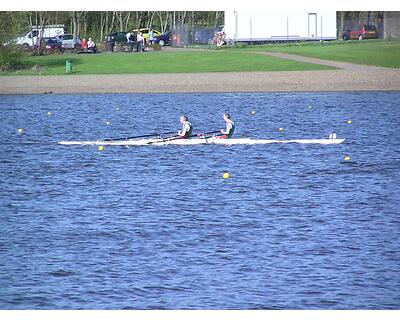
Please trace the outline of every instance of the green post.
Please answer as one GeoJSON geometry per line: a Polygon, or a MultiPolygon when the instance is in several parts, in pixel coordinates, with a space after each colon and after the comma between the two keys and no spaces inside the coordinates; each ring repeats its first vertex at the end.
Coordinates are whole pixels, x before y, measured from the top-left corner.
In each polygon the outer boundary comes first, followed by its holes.
{"type": "Polygon", "coordinates": [[[72,73],[72,61],[66,60],[66,73],[72,73]]]}

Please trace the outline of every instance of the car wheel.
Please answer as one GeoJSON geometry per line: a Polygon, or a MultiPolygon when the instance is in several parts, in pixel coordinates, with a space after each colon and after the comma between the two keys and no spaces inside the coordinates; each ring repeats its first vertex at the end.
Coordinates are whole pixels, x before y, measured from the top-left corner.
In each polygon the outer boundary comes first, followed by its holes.
{"type": "Polygon", "coordinates": [[[22,46],[23,50],[25,50],[25,51],[29,49],[29,45],[26,43],[25,42],[22,46]]]}
{"type": "Polygon", "coordinates": [[[163,41],[162,38],[159,42],[159,44],[161,47],[165,45],[164,39],[163,41]]]}
{"type": "Polygon", "coordinates": [[[361,40],[359,41],[363,40],[363,36],[361,35],[359,35],[358,40],[361,40]]]}

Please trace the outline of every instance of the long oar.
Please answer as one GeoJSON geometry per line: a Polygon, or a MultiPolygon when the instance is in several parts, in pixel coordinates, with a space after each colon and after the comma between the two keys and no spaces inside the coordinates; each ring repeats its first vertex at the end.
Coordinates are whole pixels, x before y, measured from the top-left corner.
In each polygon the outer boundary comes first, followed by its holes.
{"type": "MultiPolygon", "coordinates": [[[[157,143],[166,142],[174,140],[182,139],[182,137],[180,136],[175,136],[177,137],[162,138],[156,141],[150,141],[147,143],[145,144],[152,144],[157,143]]],[[[209,131],[211,132],[207,132],[198,134],[194,134],[190,136],[189,137],[189,138],[193,137],[197,137],[206,135],[215,133],[219,133],[222,131],[209,131]]]]}
{"type": "Polygon", "coordinates": [[[213,131],[202,133],[197,134],[189,136],[192,137],[197,136],[199,137],[211,134],[217,133],[221,133],[220,129],[219,131],[213,131]]]}
{"type": "Polygon", "coordinates": [[[174,132],[170,132],[158,133],[149,134],[137,136],[124,137],[114,138],[107,138],[102,141],[113,141],[124,140],[135,139],[148,137],[152,137],[165,135],[177,133],[174,130],[174,132]]]}

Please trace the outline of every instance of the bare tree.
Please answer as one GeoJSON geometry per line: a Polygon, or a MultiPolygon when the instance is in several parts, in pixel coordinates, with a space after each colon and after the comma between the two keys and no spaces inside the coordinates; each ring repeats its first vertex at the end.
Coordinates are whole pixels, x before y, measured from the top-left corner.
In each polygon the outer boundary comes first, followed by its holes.
{"type": "Polygon", "coordinates": [[[44,29],[47,22],[49,18],[49,12],[43,11],[38,11],[40,12],[36,12],[37,16],[37,19],[39,19],[40,30],[38,38],[38,41],[36,55],[37,53],[40,55],[44,54],[45,45],[43,43],[43,39],[44,29]]]}
{"type": "Polygon", "coordinates": [[[119,23],[119,28],[121,32],[126,30],[127,24],[128,20],[129,22],[130,12],[122,11],[120,11],[116,13],[118,17],[119,23]]]}
{"type": "Polygon", "coordinates": [[[167,29],[168,23],[169,25],[170,16],[169,12],[165,12],[165,16],[164,18],[162,12],[157,12],[159,19],[161,32],[164,33],[167,29]]]}
{"type": "Polygon", "coordinates": [[[114,23],[116,14],[116,11],[113,11],[112,16],[112,20],[110,25],[109,26],[108,33],[110,33],[114,27],[114,23]]]}
{"type": "Polygon", "coordinates": [[[340,11],[338,12],[339,16],[339,28],[338,32],[339,34],[337,35],[341,38],[343,38],[344,24],[345,13],[344,11],[340,11]]]}
{"type": "Polygon", "coordinates": [[[100,37],[101,41],[103,40],[104,36],[104,29],[106,21],[105,16],[106,13],[107,15],[107,12],[100,12],[100,37]]]}
{"type": "Polygon", "coordinates": [[[128,12],[126,16],[125,22],[125,26],[124,30],[128,31],[126,30],[128,30],[128,25],[130,17],[131,12],[128,12]]]}

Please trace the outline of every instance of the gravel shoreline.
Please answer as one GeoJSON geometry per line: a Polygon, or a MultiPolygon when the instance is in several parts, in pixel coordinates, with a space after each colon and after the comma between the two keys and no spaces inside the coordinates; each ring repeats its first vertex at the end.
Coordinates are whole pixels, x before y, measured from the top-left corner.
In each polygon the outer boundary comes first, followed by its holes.
{"type": "Polygon", "coordinates": [[[125,75],[76,75],[54,76],[14,76],[0,77],[0,94],[62,93],[163,93],[186,92],[288,92],[293,91],[297,92],[318,91],[362,91],[385,90],[395,91],[400,89],[400,69],[395,69],[355,71],[347,70],[280,72],[243,72],[213,73],[177,74],[147,74],[125,75]]]}
{"type": "Polygon", "coordinates": [[[313,71],[286,71],[264,72],[231,72],[197,73],[151,74],[97,75],[30,76],[0,76],[0,94],[63,93],[167,93],[190,92],[302,92],[325,91],[370,91],[381,90],[396,91],[400,90],[400,69],[393,69],[359,65],[341,62],[324,60],[283,53],[256,52],[260,54],[269,55],[281,58],[319,64],[323,64],[337,68],[337,70],[313,71]]]}

